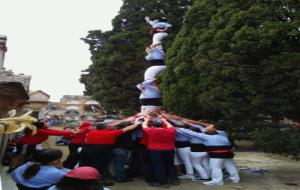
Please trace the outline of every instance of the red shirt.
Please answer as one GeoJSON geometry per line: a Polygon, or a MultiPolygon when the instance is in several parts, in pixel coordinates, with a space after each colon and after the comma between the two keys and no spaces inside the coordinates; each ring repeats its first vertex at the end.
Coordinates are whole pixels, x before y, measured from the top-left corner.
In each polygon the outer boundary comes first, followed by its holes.
{"type": "Polygon", "coordinates": [[[145,127],[144,132],[148,137],[148,140],[146,145],[148,149],[153,150],[174,150],[175,146],[176,131],[175,128],[146,128],[145,127]]]}
{"type": "Polygon", "coordinates": [[[45,128],[40,128],[42,129],[37,129],[37,133],[34,135],[29,134],[25,135],[18,140],[17,141],[18,143],[23,144],[28,144],[30,145],[39,144],[47,140],[49,135],[60,136],[67,135],[71,135],[75,134],[71,131],[56,130],[45,128]]]}
{"type": "Polygon", "coordinates": [[[123,130],[92,130],[87,134],[85,144],[91,144],[108,145],[114,145],[116,141],[116,140],[123,132],[123,130]]]}
{"type": "Polygon", "coordinates": [[[146,146],[148,143],[148,133],[147,135],[144,131],[143,136],[140,141],[140,145],[141,144],[146,146]]]}
{"type": "Polygon", "coordinates": [[[77,128],[83,132],[75,134],[74,138],[72,139],[70,143],[75,144],[84,144],[85,142],[86,135],[90,130],[90,126],[84,126],[77,128]]]}

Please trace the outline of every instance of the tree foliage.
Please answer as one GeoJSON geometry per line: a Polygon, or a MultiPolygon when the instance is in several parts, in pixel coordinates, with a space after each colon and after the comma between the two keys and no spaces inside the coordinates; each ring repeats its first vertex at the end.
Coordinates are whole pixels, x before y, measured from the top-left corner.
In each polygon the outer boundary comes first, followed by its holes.
{"type": "Polygon", "coordinates": [[[232,120],[245,120],[264,115],[270,116],[276,120],[283,117],[294,118],[300,118],[300,0],[196,0],[188,12],[183,26],[168,52],[167,61],[168,67],[162,78],[162,87],[164,102],[164,106],[173,111],[191,117],[204,117],[217,120],[223,119],[232,120]]]}
{"type": "Polygon", "coordinates": [[[135,86],[143,80],[143,74],[145,70],[144,58],[145,54],[145,47],[150,45],[152,39],[148,33],[149,27],[145,22],[144,17],[148,16],[152,17],[157,16],[166,16],[174,27],[172,33],[169,37],[166,47],[168,46],[181,26],[184,14],[191,4],[192,0],[180,0],[176,1],[168,0],[123,0],[123,4],[118,14],[112,21],[113,28],[111,31],[103,32],[99,30],[90,31],[88,35],[83,40],[87,43],[92,54],[91,58],[93,63],[82,75],[80,81],[85,85],[86,89],[85,94],[94,96],[107,110],[122,110],[137,111],[138,105],[138,96],[139,92],[135,86]]]}

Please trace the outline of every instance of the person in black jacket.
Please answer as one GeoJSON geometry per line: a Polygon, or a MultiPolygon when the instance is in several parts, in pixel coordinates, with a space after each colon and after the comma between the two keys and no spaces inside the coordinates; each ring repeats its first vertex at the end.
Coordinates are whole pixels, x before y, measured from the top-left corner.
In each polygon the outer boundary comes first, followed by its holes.
{"type": "MultiPolygon", "coordinates": [[[[131,131],[127,133],[124,133],[120,136],[118,137],[113,150],[112,152],[113,156],[113,165],[115,177],[115,181],[119,183],[134,181],[133,180],[132,178],[127,178],[125,170],[125,166],[128,160],[129,153],[132,148],[133,148],[132,131],[131,131]]],[[[117,129],[122,129],[133,124],[130,122],[122,122],[116,126],[114,127],[117,129]]]]}

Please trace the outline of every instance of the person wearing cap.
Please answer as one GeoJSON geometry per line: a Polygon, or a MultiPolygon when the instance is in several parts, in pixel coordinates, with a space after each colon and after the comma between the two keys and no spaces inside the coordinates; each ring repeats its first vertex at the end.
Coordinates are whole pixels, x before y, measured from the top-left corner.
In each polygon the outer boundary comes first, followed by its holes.
{"type": "Polygon", "coordinates": [[[68,146],[69,150],[69,154],[67,158],[63,163],[64,167],[71,169],[73,169],[76,165],[78,162],[80,157],[79,148],[81,148],[83,146],[85,139],[86,135],[90,130],[92,123],[90,122],[83,122],[77,130],[76,128],[76,132],[78,132],[73,136],[69,145],[68,146]]]}
{"type": "Polygon", "coordinates": [[[110,190],[107,188],[102,186],[102,185],[99,180],[100,179],[100,175],[98,171],[95,168],[91,167],[79,167],[72,170],[65,174],[63,178],[54,186],[51,187],[47,190],[110,190]]]}
{"type": "MultiPolygon", "coordinates": [[[[113,129],[108,123],[101,123],[97,125],[97,129],[91,131],[86,135],[85,144],[82,149],[80,157],[79,166],[90,166],[96,168],[101,174],[101,180],[106,181],[108,174],[108,168],[112,160],[112,151],[113,147],[116,142],[117,138],[124,133],[134,129],[142,124],[139,121],[133,124],[122,129],[116,129],[118,130],[113,129]]],[[[108,181],[107,185],[112,185],[114,184],[108,181]]]]}
{"type": "Polygon", "coordinates": [[[36,157],[35,162],[28,162],[14,170],[11,174],[13,181],[15,181],[19,190],[45,190],[51,186],[59,181],[64,175],[66,173],[70,171],[69,169],[64,169],[61,162],[62,155],[62,151],[59,150],[50,149],[44,150],[37,154],[36,157]]]}
{"type": "Polygon", "coordinates": [[[240,180],[239,174],[235,163],[233,159],[234,155],[232,151],[232,145],[229,140],[228,137],[223,134],[219,134],[217,130],[212,126],[207,126],[205,132],[206,133],[198,133],[187,129],[177,128],[177,132],[181,132],[202,140],[204,145],[205,145],[210,159],[209,162],[211,170],[211,176],[212,180],[207,182],[203,182],[203,184],[208,185],[223,185],[223,176],[222,169],[225,168],[230,175],[229,178],[233,183],[238,183],[240,180]]]}
{"type": "Polygon", "coordinates": [[[152,26],[152,27],[149,33],[151,34],[149,35],[153,35],[153,41],[151,45],[149,46],[152,48],[157,47],[155,48],[163,49],[162,44],[162,40],[166,38],[168,35],[167,31],[168,32],[172,26],[172,25],[168,23],[166,18],[164,17],[157,17],[150,20],[150,17],[146,16],[145,18],[146,22],[152,26]]]}
{"type": "Polygon", "coordinates": [[[159,120],[148,115],[145,119],[142,126],[144,131],[144,133],[147,137],[147,141],[146,146],[149,151],[150,157],[152,163],[154,168],[154,173],[157,182],[150,185],[161,187],[168,187],[169,183],[174,185],[179,183],[177,178],[176,171],[174,164],[174,152],[175,146],[176,130],[164,117],[159,120]]]}

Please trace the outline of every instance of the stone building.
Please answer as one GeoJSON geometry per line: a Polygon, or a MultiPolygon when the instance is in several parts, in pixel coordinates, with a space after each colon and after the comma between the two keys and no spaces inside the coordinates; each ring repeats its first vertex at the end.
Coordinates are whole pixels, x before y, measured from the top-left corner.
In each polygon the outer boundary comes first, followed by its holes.
{"type": "Polygon", "coordinates": [[[65,111],[74,110],[78,111],[81,115],[85,114],[85,112],[89,112],[102,113],[102,109],[100,103],[96,102],[98,101],[91,100],[93,99],[89,96],[75,95],[64,95],[61,99],[60,104],[61,106],[65,111]]]}
{"type": "MultiPolygon", "coordinates": [[[[4,62],[5,54],[7,50],[6,42],[8,37],[0,35],[0,118],[7,117],[8,115],[8,111],[13,110],[13,109],[17,111],[17,116],[19,112],[20,113],[24,105],[28,103],[29,98],[28,93],[31,76],[27,76],[22,74],[16,75],[10,70],[6,70],[4,67],[4,62]]],[[[6,149],[7,143],[8,143],[9,135],[5,134],[0,134],[0,159],[1,161],[6,149]]]]}
{"type": "Polygon", "coordinates": [[[33,110],[33,116],[37,118],[38,118],[39,113],[42,109],[43,108],[47,107],[48,103],[49,103],[50,95],[40,90],[37,91],[34,91],[29,93],[29,104],[30,105],[26,106],[32,110],[33,110]]]}
{"type": "Polygon", "coordinates": [[[6,44],[7,38],[6,36],[0,35],[0,118],[6,116],[7,112],[8,111],[13,109],[20,110],[27,102],[29,98],[28,93],[31,76],[23,75],[25,74],[16,75],[10,70],[6,70],[4,67],[4,62],[5,54],[7,50],[6,44]]]}

